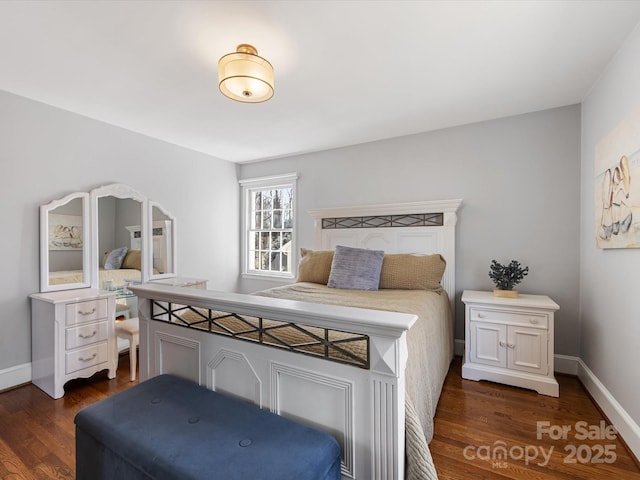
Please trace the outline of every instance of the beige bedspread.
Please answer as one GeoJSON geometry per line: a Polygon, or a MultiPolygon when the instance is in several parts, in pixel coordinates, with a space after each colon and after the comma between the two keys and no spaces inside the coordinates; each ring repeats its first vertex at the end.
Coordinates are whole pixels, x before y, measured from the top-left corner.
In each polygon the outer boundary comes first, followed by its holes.
{"type": "Polygon", "coordinates": [[[410,313],[417,315],[418,320],[407,334],[409,354],[405,375],[406,381],[406,445],[408,461],[407,470],[407,478],[436,478],[427,445],[433,437],[433,419],[441,390],[453,356],[453,321],[448,298],[446,292],[437,293],[423,290],[390,290],[368,291],[333,289],[323,285],[311,283],[299,283],[256,292],[257,295],[311,302],[373,309],[387,311],[410,313]]]}
{"type": "MultiPolygon", "coordinates": [[[[124,269],[108,270],[100,269],[99,274],[101,286],[105,280],[111,280],[114,288],[122,286],[128,281],[140,281],[141,277],[141,273],[140,270],[134,269],[124,269]]],[[[83,274],[82,270],[72,270],[70,271],[60,271],[50,272],[49,277],[49,284],[52,285],[74,283],[79,283],[83,282],[83,274]]],[[[84,280],[88,282],[89,278],[84,280]]]]}

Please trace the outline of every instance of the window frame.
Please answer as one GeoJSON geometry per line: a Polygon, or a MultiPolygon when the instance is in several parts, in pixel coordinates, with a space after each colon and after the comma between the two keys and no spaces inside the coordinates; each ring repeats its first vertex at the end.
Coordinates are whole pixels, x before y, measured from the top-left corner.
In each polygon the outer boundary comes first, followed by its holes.
{"type": "Polygon", "coordinates": [[[241,277],[247,278],[292,280],[296,276],[297,256],[296,240],[297,232],[297,172],[279,175],[239,180],[241,195],[241,277]],[[292,188],[292,213],[293,225],[291,231],[292,240],[289,258],[290,272],[255,270],[249,268],[250,263],[249,258],[251,226],[251,215],[252,205],[251,196],[253,192],[263,190],[288,188],[292,188]]]}

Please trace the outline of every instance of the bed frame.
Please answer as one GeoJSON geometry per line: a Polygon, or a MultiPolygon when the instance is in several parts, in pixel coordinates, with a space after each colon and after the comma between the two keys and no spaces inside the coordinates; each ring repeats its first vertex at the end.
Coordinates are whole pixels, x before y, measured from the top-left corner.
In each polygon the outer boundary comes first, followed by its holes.
{"type": "MultiPolygon", "coordinates": [[[[416,315],[342,307],[149,283],[131,288],[139,298],[140,340],[140,381],[164,373],[172,373],[325,431],[337,438],[342,450],[342,479],[404,480],[404,436],[405,398],[404,371],[407,359],[406,332],[416,320],[416,315]],[[268,346],[269,331],[261,326],[263,319],[287,322],[299,327],[311,326],[323,329],[327,352],[331,347],[328,330],[353,333],[354,337],[368,342],[366,359],[340,362],[310,354],[298,345],[268,346]],[[199,308],[210,329],[222,312],[236,318],[251,317],[260,319],[260,327],[255,329],[256,341],[247,341],[241,333],[212,334],[200,328],[190,328],[176,319],[187,306],[199,308]]],[[[380,249],[388,253],[441,253],[447,261],[443,284],[453,305],[455,298],[455,238],[456,212],[462,200],[439,201],[313,210],[309,212],[315,220],[315,249],[328,249],[341,245],[380,249]]]]}

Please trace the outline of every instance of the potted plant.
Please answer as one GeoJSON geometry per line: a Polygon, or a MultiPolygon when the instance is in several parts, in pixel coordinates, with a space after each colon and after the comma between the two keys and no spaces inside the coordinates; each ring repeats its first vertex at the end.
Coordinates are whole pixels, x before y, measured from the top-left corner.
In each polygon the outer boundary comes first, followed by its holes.
{"type": "Polygon", "coordinates": [[[493,281],[497,288],[492,291],[495,296],[501,297],[518,298],[518,291],[513,288],[519,284],[528,273],[530,267],[521,268],[520,262],[513,260],[507,265],[503,265],[494,260],[492,260],[490,267],[489,276],[493,281]]]}

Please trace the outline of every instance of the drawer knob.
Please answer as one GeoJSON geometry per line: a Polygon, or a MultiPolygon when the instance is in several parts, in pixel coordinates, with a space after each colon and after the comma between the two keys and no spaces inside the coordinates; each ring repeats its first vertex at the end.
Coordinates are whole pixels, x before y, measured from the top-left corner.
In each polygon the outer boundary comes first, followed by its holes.
{"type": "Polygon", "coordinates": [[[78,360],[82,362],[87,362],[92,360],[96,358],[97,357],[97,353],[93,353],[93,355],[91,357],[87,358],[79,357],[78,360]]]}
{"type": "Polygon", "coordinates": [[[485,318],[483,314],[482,313],[478,313],[477,316],[477,317],[481,319],[484,318],[485,318]]]}
{"type": "Polygon", "coordinates": [[[508,342],[507,347],[512,349],[516,347],[515,346],[513,343],[509,343],[508,342]]]}
{"type": "Polygon", "coordinates": [[[79,337],[83,339],[88,339],[94,337],[97,333],[97,331],[95,330],[89,335],[84,335],[81,333],[79,333],[79,337]]]}
{"type": "Polygon", "coordinates": [[[502,347],[506,346],[506,343],[503,341],[499,341],[499,345],[502,347]]]}
{"type": "Polygon", "coordinates": [[[530,323],[534,324],[538,324],[539,322],[539,320],[537,318],[533,317],[530,318],[530,323]]]}
{"type": "Polygon", "coordinates": [[[94,307],[92,310],[88,311],[79,311],[78,313],[81,315],[90,315],[95,313],[96,312],[96,308],[94,307]]]}

